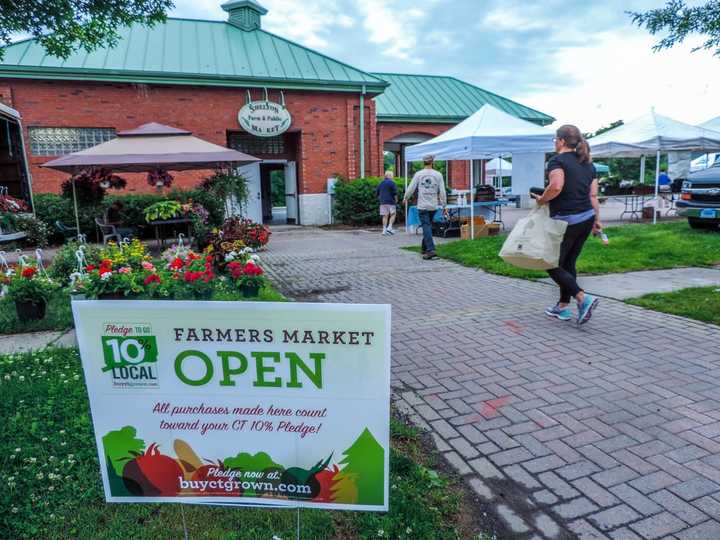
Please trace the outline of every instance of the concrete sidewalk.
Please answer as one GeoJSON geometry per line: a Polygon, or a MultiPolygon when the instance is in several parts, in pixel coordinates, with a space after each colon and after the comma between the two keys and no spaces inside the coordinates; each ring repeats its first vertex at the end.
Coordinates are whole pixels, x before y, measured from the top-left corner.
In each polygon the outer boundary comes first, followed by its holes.
{"type": "Polygon", "coordinates": [[[623,304],[615,300],[604,299],[591,323],[581,328],[545,317],[542,310],[556,300],[556,290],[548,285],[492,275],[444,261],[421,261],[419,256],[397,248],[420,239],[401,234],[388,238],[362,231],[339,232],[300,228],[275,234],[263,258],[271,275],[287,294],[302,301],[388,303],[393,307],[392,383],[398,406],[431,432],[440,451],[513,532],[512,539],[566,538],[665,539],[720,539],[720,328],[623,304]]]}
{"type": "Polygon", "coordinates": [[[67,347],[77,346],[74,329],[59,332],[55,331],[48,331],[20,334],[0,335],[0,355],[5,354],[14,354],[42,348],[50,346],[67,347]]]}
{"type": "MultiPolygon", "coordinates": [[[[623,300],[653,293],[666,293],[692,287],[720,286],[720,268],[677,268],[675,269],[631,272],[610,274],[594,276],[581,276],[578,280],[579,285],[592,294],[615,299],[623,300]]],[[[540,281],[555,286],[555,284],[549,277],[540,281]]]]}

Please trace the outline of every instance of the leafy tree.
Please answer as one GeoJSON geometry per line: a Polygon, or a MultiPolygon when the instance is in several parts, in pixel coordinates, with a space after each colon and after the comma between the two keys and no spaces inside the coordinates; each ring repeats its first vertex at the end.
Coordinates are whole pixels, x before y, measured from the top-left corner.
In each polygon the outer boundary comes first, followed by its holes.
{"type": "MultiPolygon", "coordinates": [[[[166,11],[174,5],[172,0],[15,0],[0,2],[0,41],[9,44],[15,34],[28,34],[37,39],[50,55],[65,59],[81,47],[88,51],[116,44],[119,37],[117,29],[122,26],[139,23],[151,26],[165,20],[166,11]]],[[[5,52],[0,48],[0,60],[5,52]]]]}
{"type": "Polygon", "coordinates": [[[654,45],[653,50],[658,51],[671,48],[677,43],[681,43],[688,37],[694,34],[704,36],[703,44],[693,48],[693,52],[704,49],[715,49],[714,56],[720,56],[720,0],[713,0],[701,5],[692,7],[687,5],[684,0],[669,0],[664,7],[650,10],[646,12],[628,12],[634,23],[641,27],[645,27],[653,36],[666,30],[669,34],[654,45]]]}

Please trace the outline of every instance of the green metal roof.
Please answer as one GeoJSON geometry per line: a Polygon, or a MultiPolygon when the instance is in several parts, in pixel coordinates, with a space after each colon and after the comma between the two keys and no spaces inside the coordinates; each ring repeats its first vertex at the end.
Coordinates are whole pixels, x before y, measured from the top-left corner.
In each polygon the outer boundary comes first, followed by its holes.
{"type": "Polygon", "coordinates": [[[247,31],[227,22],[168,18],[166,22],[149,27],[138,24],[121,29],[119,42],[113,48],[102,48],[89,53],[81,49],[65,60],[48,55],[36,39],[24,40],[5,47],[5,55],[0,64],[0,77],[12,77],[73,80],[95,80],[119,82],[271,87],[350,91],[358,91],[365,87],[370,94],[380,92],[387,84],[382,79],[258,28],[247,31]]]}
{"type": "Polygon", "coordinates": [[[543,125],[551,124],[555,118],[478,87],[452,77],[442,76],[414,75],[391,73],[373,73],[391,84],[383,93],[375,98],[378,121],[453,123],[463,120],[475,112],[484,104],[489,104],[511,115],[543,125]]]}

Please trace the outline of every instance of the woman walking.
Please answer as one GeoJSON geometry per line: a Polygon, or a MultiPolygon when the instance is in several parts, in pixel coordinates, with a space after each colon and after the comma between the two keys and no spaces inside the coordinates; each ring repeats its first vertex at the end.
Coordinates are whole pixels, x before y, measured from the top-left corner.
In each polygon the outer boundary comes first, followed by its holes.
{"type": "Polygon", "coordinates": [[[580,326],[588,321],[598,303],[598,298],[584,292],[577,284],[576,262],[590,233],[599,233],[602,229],[599,212],[598,185],[595,168],[591,160],[589,146],[576,126],[570,125],[563,125],[556,131],[555,146],[557,154],[548,163],[549,183],[542,195],[533,195],[539,205],[549,204],[551,218],[567,221],[568,225],[561,245],[559,267],[547,271],[560,288],[560,300],[556,305],[546,309],[546,314],[564,321],[572,319],[570,304],[571,298],[575,298],[577,305],[577,322],[580,326]]]}

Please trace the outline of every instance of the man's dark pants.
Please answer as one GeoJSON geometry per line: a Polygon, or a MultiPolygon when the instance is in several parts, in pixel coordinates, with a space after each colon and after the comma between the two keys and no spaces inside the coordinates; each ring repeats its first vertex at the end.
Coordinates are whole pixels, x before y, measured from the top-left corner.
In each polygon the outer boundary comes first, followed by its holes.
{"type": "Polygon", "coordinates": [[[419,210],[419,217],[423,232],[422,247],[422,254],[433,252],[435,252],[435,246],[432,234],[432,223],[435,212],[434,210],[419,210]]]}

